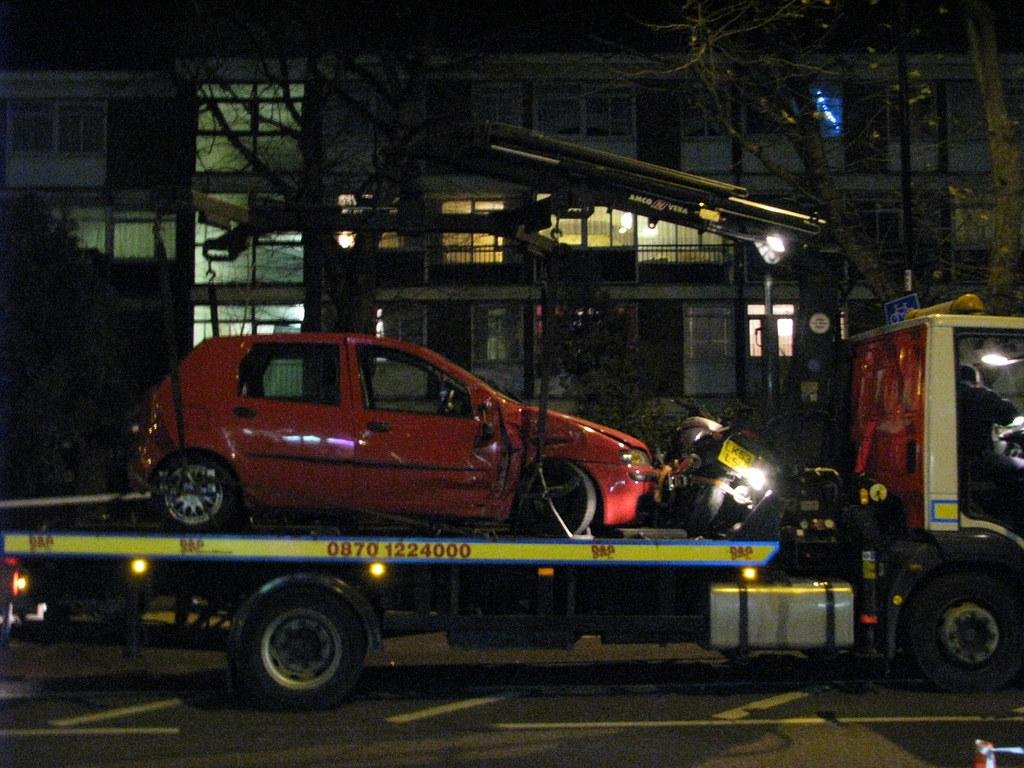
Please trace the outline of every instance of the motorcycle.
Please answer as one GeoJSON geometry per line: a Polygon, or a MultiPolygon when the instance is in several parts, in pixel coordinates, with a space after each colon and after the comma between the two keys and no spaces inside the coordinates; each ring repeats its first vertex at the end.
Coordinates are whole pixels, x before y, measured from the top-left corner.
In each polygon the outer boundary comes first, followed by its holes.
{"type": "Polygon", "coordinates": [[[657,514],[656,527],[684,529],[687,536],[695,538],[727,538],[747,529],[756,511],[771,503],[773,467],[761,440],[752,430],[736,425],[725,425],[703,416],[688,416],[676,427],[660,471],[658,490],[655,495],[657,514]]]}

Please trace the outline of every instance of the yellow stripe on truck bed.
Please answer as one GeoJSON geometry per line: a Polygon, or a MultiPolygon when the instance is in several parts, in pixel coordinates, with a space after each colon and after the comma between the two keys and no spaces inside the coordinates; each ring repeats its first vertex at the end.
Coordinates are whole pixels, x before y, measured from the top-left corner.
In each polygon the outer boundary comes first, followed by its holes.
{"type": "Polygon", "coordinates": [[[239,535],[178,536],[174,535],[64,532],[42,533],[17,531],[2,533],[3,555],[45,557],[143,557],[157,559],[312,561],[332,562],[501,563],[541,563],[562,564],[605,563],[680,566],[764,565],[775,556],[778,546],[776,542],[606,539],[584,540],[558,540],[518,539],[503,541],[463,538],[400,538],[239,535]]]}

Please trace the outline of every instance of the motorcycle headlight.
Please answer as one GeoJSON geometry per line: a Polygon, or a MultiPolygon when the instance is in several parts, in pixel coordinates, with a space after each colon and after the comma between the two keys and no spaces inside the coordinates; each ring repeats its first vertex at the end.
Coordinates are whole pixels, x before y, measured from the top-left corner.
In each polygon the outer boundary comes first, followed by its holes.
{"type": "Polygon", "coordinates": [[[757,466],[752,466],[742,471],[742,476],[753,490],[760,492],[766,487],[767,481],[767,476],[764,470],[757,466]]]}
{"type": "Polygon", "coordinates": [[[624,449],[620,454],[620,458],[623,464],[627,466],[650,466],[651,462],[650,458],[646,452],[640,449],[624,449]]]}

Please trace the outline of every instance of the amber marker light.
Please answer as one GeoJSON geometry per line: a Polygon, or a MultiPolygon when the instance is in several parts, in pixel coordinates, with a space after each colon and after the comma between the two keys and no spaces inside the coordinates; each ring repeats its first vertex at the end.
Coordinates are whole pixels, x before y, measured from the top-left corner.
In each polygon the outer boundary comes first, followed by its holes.
{"type": "Polygon", "coordinates": [[[385,564],[381,562],[372,562],[369,566],[369,572],[372,577],[379,579],[384,577],[387,572],[387,568],[385,564]]]}
{"type": "Polygon", "coordinates": [[[131,560],[130,569],[133,575],[140,576],[145,575],[149,569],[149,562],[141,557],[131,560]]]}
{"type": "Polygon", "coordinates": [[[751,582],[758,580],[758,568],[748,566],[741,569],[741,577],[744,581],[751,582]]]}

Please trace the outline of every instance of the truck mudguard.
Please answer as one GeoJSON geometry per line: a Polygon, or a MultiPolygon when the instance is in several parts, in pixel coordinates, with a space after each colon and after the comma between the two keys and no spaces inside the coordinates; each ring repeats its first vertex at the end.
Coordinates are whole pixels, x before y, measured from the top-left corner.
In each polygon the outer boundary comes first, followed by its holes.
{"type": "Polygon", "coordinates": [[[321,590],[335,595],[355,612],[365,627],[368,650],[378,650],[382,645],[382,636],[379,618],[371,604],[361,592],[350,584],[329,574],[316,572],[298,572],[278,577],[268,582],[250,595],[234,616],[228,642],[230,648],[236,648],[245,623],[255,606],[270,595],[284,589],[307,587],[321,590]]]}

